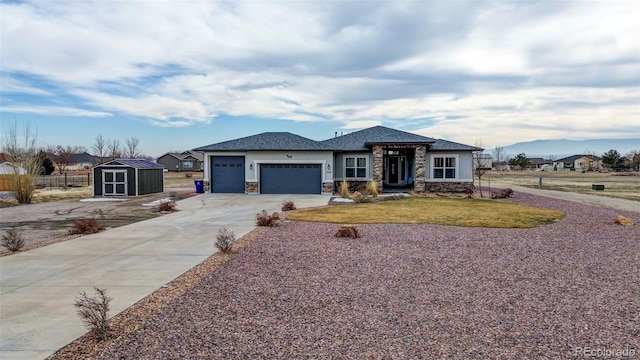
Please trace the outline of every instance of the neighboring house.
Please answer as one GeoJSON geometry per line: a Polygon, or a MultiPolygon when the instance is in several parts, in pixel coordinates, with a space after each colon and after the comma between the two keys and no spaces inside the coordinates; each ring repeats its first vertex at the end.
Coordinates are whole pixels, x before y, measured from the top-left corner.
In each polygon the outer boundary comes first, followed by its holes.
{"type": "Polygon", "coordinates": [[[28,172],[23,168],[6,161],[1,163],[0,164],[0,191],[9,191],[13,190],[12,186],[15,174],[19,172],[19,175],[24,175],[28,172]]]}
{"type": "Polygon", "coordinates": [[[167,153],[161,156],[157,159],[157,163],[163,165],[168,171],[203,171],[204,167],[203,162],[203,153],[189,150],[181,153],[167,153]]]}
{"type": "Polygon", "coordinates": [[[479,168],[482,170],[491,170],[493,167],[493,157],[489,154],[478,154],[474,155],[473,163],[473,167],[474,171],[480,164],[479,168]],[[477,158],[475,157],[478,156],[477,158]]]}
{"type": "Polygon", "coordinates": [[[5,153],[0,153],[0,164],[5,162],[9,160],[8,159],[5,153]]]}
{"type": "Polygon", "coordinates": [[[552,160],[546,160],[543,158],[529,158],[530,162],[529,167],[530,170],[541,170],[546,168],[547,166],[552,164],[552,160]]]}
{"type": "Polygon", "coordinates": [[[91,168],[96,164],[99,163],[99,158],[95,156],[91,155],[85,152],[78,154],[73,154],[69,164],[66,168],[67,171],[87,170],[91,168]]]}
{"type": "Polygon", "coordinates": [[[204,189],[216,193],[252,193],[256,194],[333,193],[344,179],[354,188],[361,188],[369,181],[376,181],[381,189],[400,188],[410,188],[419,193],[427,191],[465,191],[473,186],[473,152],[482,149],[444,140],[430,138],[381,126],[377,126],[323,141],[316,141],[286,132],[269,132],[200,147],[193,150],[204,152],[204,189]]]}
{"type": "Polygon", "coordinates": [[[555,161],[553,164],[555,169],[559,170],[582,171],[599,171],[602,167],[602,161],[599,157],[592,155],[575,155],[567,157],[555,161]]]}

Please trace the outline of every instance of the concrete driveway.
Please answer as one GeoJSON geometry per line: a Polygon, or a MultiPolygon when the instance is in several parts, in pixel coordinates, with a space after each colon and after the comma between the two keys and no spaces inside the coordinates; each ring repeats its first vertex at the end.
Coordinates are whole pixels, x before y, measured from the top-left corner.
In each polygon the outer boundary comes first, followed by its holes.
{"type": "Polygon", "coordinates": [[[255,214],[264,209],[269,212],[279,211],[283,200],[293,200],[298,208],[327,205],[330,197],[321,195],[278,195],[202,194],[178,202],[179,212],[32,250],[0,258],[0,359],[32,359],[45,358],[65,345],[87,332],[75,312],[73,302],[81,291],[93,294],[93,286],[106,288],[112,298],[110,316],[117,314],[199,263],[216,251],[213,245],[218,228],[225,227],[234,231],[238,239],[255,228],[255,214]]]}

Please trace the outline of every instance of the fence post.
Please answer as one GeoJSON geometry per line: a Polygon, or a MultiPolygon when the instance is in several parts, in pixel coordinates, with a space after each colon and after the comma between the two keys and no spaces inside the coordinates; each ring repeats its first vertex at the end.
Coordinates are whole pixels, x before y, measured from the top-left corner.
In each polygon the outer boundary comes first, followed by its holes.
{"type": "Polygon", "coordinates": [[[539,178],[539,182],[538,186],[539,184],[539,189],[542,189],[542,176],[540,176],[539,178]]]}
{"type": "Polygon", "coordinates": [[[68,187],[67,178],[67,174],[65,171],[64,176],[64,187],[66,188],[68,187]]]}
{"type": "Polygon", "coordinates": [[[88,186],[92,185],[90,183],[90,172],[88,172],[87,175],[87,186],[88,186]]]}

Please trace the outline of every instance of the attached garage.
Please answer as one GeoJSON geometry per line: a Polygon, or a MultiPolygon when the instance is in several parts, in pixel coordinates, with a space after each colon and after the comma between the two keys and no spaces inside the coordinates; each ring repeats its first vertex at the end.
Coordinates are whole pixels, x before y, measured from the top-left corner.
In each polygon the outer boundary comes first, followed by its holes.
{"type": "Polygon", "coordinates": [[[322,194],[322,168],[321,164],[260,164],[260,194],[322,194]]]}
{"type": "Polygon", "coordinates": [[[164,191],[164,167],[156,163],[140,159],[114,159],[93,168],[93,186],[94,196],[137,196],[155,193],[159,193],[164,191]]]}
{"type": "Polygon", "coordinates": [[[215,156],[211,158],[211,178],[211,192],[216,193],[245,193],[245,160],[244,156],[215,156]]]}

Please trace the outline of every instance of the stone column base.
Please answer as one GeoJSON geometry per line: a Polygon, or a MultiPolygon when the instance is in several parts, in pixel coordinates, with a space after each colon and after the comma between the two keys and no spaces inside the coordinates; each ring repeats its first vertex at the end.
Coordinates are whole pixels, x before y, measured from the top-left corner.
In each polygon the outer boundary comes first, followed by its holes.
{"type": "Polygon", "coordinates": [[[245,192],[249,194],[257,194],[259,190],[259,183],[257,182],[245,182],[245,192]]]}

